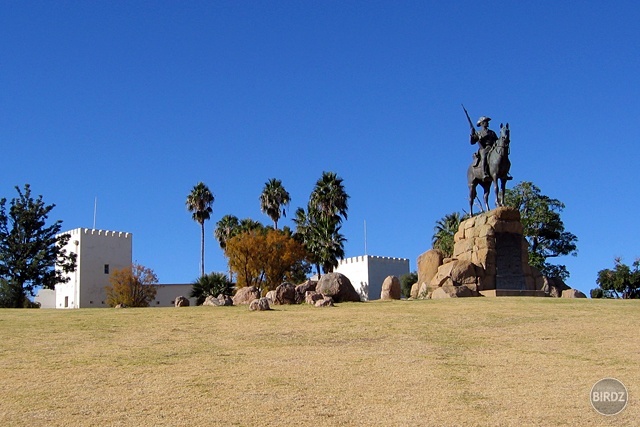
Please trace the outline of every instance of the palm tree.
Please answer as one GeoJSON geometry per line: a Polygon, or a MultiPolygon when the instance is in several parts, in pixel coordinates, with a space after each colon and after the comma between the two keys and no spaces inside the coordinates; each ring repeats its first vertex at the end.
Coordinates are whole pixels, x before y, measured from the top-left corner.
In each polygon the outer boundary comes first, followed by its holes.
{"type": "Polygon", "coordinates": [[[344,246],[346,239],[340,232],[341,227],[336,217],[326,218],[321,217],[315,224],[313,231],[313,240],[316,246],[315,248],[319,262],[322,266],[323,273],[331,273],[338,265],[338,259],[343,259],[345,255],[344,246]]]}
{"type": "MultiPolygon", "coordinates": [[[[225,215],[216,223],[216,227],[214,231],[214,236],[219,243],[221,249],[225,251],[227,244],[229,240],[240,232],[240,223],[238,218],[232,215],[225,215]]],[[[228,273],[229,281],[233,281],[232,275],[231,268],[228,264],[228,273]]]]}
{"type": "Polygon", "coordinates": [[[219,243],[221,249],[225,250],[227,241],[234,236],[239,232],[240,224],[238,218],[232,215],[224,215],[216,224],[216,228],[214,231],[214,236],[219,243]]]}
{"type": "Polygon", "coordinates": [[[188,211],[193,213],[192,215],[192,219],[200,224],[201,228],[201,261],[200,265],[201,269],[201,276],[204,276],[205,267],[204,262],[205,232],[204,224],[206,220],[210,219],[210,214],[213,212],[212,207],[215,197],[209,189],[204,183],[200,182],[194,186],[191,192],[187,197],[186,204],[188,211]]]}
{"type": "Polygon", "coordinates": [[[290,201],[290,195],[284,188],[281,181],[273,178],[266,183],[260,198],[261,211],[269,216],[274,222],[274,228],[277,229],[278,220],[280,219],[281,215],[286,217],[286,212],[284,207],[289,205],[290,201]]]}
{"type": "Polygon", "coordinates": [[[320,262],[319,258],[316,254],[319,252],[318,247],[317,237],[314,232],[311,215],[306,212],[303,208],[298,208],[295,212],[293,220],[296,227],[293,237],[298,241],[303,244],[308,254],[308,258],[307,261],[311,264],[316,266],[317,274],[320,275],[320,262]]]}
{"type": "Polygon", "coordinates": [[[192,283],[192,290],[190,294],[190,298],[196,298],[197,300],[196,304],[201,305],[208,296],[218,297],[220,294],[232,296],[234,284],[222,273],[213,272],[202,276],[192,283]]]}
{"type": "Polygon", "coordinates": [[[310,196],[310,205],[319,212],[321,216],[328,217],[334,216],[347,218],[348,201],[349,197],[346,192],[342,183],[343,179],[338,177],[334,172],[323,172],[322,176],[316,183],[315,187],[310,196]]]}
{"type": "Polygon", "coordinates": [[[433,248],[441,250],[446,257],[450,257],[453,256],[454,244],[454,235],[458,230],[460,223],[464,219],[458,212],[454,212],[445,216],[436,222],[436,226],[434,228],[434,234],[432,238],[433,248]]]}
{"type": "Polygon", "coordinates": [[[239,233],[242,233],[250,231],[259,230],[264,230],[265,226],[258,221],[253,220],[250,218],[246,218],[241,220],[240,219],[239,228],[239,233]]]}
{"type": "Polygon", "coordinates": [[[309,255],[307,261],[311,264],[316,266],[316,272],[320,277],[322,268],[322,272],[327,273],[332,271],[338,264],[338,259],[344,258],[344,244],[347,240],[340,232],[340,219],[337,215],[333,216],[325,217],[310,204],[307,212],[301,208],[297,209],[293,220],[296,225],[296,230],[294,236],[297,240],[302,242],[309,255]]]}
{"type": "Polygon", "coordinates": [[[344,188],[343,179],[338,177],[334,172],[323,172],[322,177],[317,181],[311,194],[306,213],[297,211],[294,221],[298,227],[297,231],[302,230],[305,234],[305,248],[312,254],[310,262],[315,264],[319,276],[321,265],[325,273],[330,272],[338,265],[338,258],[344,258],[344,244],[346,240],[340,232],[342,219],[347,219],[348,201],[349,197],[344,188]]]}

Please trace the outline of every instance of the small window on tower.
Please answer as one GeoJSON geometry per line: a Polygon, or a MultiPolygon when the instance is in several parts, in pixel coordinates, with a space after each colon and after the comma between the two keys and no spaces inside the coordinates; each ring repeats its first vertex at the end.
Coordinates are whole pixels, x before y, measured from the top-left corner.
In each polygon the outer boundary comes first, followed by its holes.
{"type": "Polygon", "coordinates": [[[109,274],[109,264],[105,264],[104,267],[104,274],[109,274]]]}

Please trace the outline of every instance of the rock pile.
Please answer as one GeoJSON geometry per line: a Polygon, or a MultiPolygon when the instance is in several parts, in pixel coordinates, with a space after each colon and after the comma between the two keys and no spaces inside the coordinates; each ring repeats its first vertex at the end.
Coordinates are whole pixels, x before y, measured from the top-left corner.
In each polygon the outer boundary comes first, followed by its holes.
{"type": "Polygon", "coordinates": [[[244,288],[239,289],[233,301],[244,301],[248,298],[254,297],[250,302],[250,310],[265,310],[270,309],[270,305],[300,304],[305,303],[318,307],[333,307],[335,302],[360,301],[360,297],[347,277],[339,273],[326,273],[318,282],[310,280],[296,286],[287,282],[281,284],[274,290],[268,292],[264,298],[255,297],[255,291],[244,288]],[[238,296],[241,291],[242,295],[238,296]]]}
{"type": "Polygon", "coordinates": [[[211,295],[206,298],[202,305],[205,306],[231,306],[233,305],[233,301],[231,297],[226,295],[221,294],[217,296],[219,297],[215,297],[211,295]]]}

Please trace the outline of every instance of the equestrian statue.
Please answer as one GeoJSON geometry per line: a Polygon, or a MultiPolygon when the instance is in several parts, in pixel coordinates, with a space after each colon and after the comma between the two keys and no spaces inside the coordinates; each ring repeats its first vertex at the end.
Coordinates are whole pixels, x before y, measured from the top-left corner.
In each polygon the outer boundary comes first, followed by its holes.
{"type": "Polygon", "coordinates": [[[510,131],[508,122],[504,126],[500,123],[500,138],[489,127],[490,118],[485,116],[479,118],[475,125],[481,129],[476,131],[467,111],[463,106],[465,113],[471,129],[470,144],[478,144],[478,152],[474,153],[473,160],[467,171],[469,193],[470,215],[473,216],[473,205],[477,195],[476,186],[480,185],[484,191],[484,208],[489,211],[488,199],[492,183],[496,197],[495,202],[496,207],[504,205],[504,197],[506,182],[512,178],[509,174],[511,164],[509,158],[510,131]],[[500,187],[497,185],[500,180],[500,187]]]}

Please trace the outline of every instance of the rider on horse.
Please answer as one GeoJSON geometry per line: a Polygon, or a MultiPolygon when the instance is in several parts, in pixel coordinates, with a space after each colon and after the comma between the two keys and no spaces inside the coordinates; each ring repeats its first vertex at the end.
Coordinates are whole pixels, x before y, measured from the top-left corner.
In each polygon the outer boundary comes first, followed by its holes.
{"type": "MultiPolygon", "coordinates": [[[[487,164],[487,156],[489,152],[498,139],[498,138],[495,132],[488,128],[491,118],[482,115],[477,121],[476,126],[482,128],[478,131],[472,130],[470,137],[470,143],[473,144],[478,143],[478,154],[480,162],[480,166],[483,173],[483,180],[486,180],[490,178],[487,164]]],[[[513,179],[509,175],[506,179],[513,179]]]]}
{"type": "Polygon", "coordinates": [[[478,143],[478,153],[480,160],[480,165],[483,172],[483,179],[485,180],[489,179],[489,175],[486,160],[488,152],[498,139],[498,138],[494,131],[488,128],[489,122],[491,118],[485,116],[481,116],[475,125],[482,128],[478,131],[472,130],[470,137],[470,143],[473,144],[478,143]]]}

